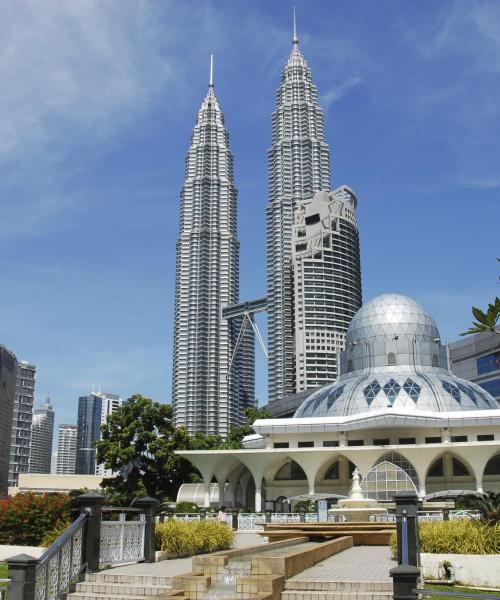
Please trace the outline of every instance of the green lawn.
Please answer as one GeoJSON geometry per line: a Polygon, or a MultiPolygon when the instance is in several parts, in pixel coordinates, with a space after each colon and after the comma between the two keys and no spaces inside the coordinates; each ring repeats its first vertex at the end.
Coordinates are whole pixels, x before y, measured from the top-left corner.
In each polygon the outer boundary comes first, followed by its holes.
{"type": "Polygon", "coordinates": [[[3,562],[1,563],[0,564],[0,579],[4,579],[7,578],[7,564],[3,562]]]}
{"type": "MultiPolygon", "coordinates": [[[[424,589],[434,590],[438,591],[439,590],[450,592],[459,592],[468,593],[483,594],[500,597],[500,592],[491,591],[491,592],[471,588],[463,586],[449,585],[438,585],[426,584],[424,589]]],[[[445,596],[441,596],[437,595],[427,596],[432,600],[453,600],[453,598],[445,596]]]]}

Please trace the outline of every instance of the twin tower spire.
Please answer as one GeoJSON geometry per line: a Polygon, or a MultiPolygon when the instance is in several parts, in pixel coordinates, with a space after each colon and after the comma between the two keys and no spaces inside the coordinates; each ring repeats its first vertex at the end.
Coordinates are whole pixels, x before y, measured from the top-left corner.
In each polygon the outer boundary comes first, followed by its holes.
{"type": "MultiPolygon", "coordinates": [[[[298,39],[296,21],[296,16],[295,5],[293,8],[293,36],[292,41],[293,45],[298,45],[298,39]]],[[[210,56],[210,65],[209,84],[208,84],[210,88],[214,88],[214,80],[213,76],[214,64],[214,56],[212,53],[210,56]]]]}

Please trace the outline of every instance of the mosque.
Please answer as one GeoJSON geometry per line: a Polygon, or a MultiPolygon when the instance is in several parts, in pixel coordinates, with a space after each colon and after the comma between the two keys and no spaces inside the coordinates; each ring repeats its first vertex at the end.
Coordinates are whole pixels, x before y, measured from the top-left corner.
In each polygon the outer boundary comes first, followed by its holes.
{"type": "Polygon", "coordinates": [[[396,294],[384,294],[364,304],[354,317],[348,329],[345,350],[340,356],[340,380],[309,393],[292,418],[257,420],[254,424],[255,433],[243,439],[244,450],[180,451],[199,471],[203,479],[198,496],[189,497],[200,505],[209,506],[214,499],[212,482],[217,482],[221,503],[258,512],[267,508],[277,512],[288,509],[287,499],[299,496],[316,497],[321,494],[339,498],[348,495],[355,467],[361,473],[363,494],[381,502],[390,501],[396,491],[415,490],[422,499],[429,500],[485,491],[500,491],[500,411],[496,400],[480,386],[457,377],[450,371],[446,348],[442,343],[435,321],[422,306],[409,297],[396,294]]]}

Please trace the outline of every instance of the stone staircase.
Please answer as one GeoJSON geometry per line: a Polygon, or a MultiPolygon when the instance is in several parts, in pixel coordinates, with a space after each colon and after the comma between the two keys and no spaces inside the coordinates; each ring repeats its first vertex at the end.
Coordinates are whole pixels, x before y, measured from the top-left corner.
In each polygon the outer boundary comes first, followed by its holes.
{"type": "Polygon", "coordinates": [[[282,600],[388,600],[392,600],[393,596],[393,590],[392,583],[363,581],[358,582],[354,581],[339,582],[333,581],[299,581],[291,579],[285,582],[285,587],[281,596],[282,600]]]}
{"type": "Polygon", "coordinates": [[[70,600],[143,600],[158,597],[171,591],[171,577],[165,576],[139,575],[116,574],[102,572],[87,575],[85,581],[81,582],[76,585],[76,590],[66,597],[70,600]]]}

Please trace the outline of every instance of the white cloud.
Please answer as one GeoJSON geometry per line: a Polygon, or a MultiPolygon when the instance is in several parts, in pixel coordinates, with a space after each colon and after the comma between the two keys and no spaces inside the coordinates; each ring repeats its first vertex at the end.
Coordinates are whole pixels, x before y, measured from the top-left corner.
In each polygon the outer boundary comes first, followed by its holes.
{"type": "Polygon", "coordinates": [[[28,0],[13,3],[3,2],[0,7],[0,78],[3,83],[0,98],[0,161],[14,160],[35,152],[49,143],[55,143],[58,149],[90,135],[93,139],[107,137],[124,121],[145,109],[151,97],[172,74],[171,65],[161,57],[155,33],[152,6],[140,3],[92,2],[81,0],[58,2],[51,0],[28,0]]]}
{"type": "Polygon", "coordinates": [[[331,106],[333,104],[355,87],[356,87],[362,84],[362,80],[359,76],[355,76],[347,79],[338,85],[329,89],[326,93],[322,94],[320,100],[321,104],[326,112],[331,106]]]}

